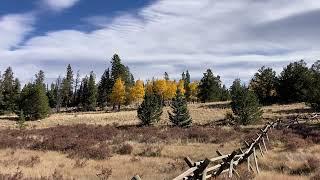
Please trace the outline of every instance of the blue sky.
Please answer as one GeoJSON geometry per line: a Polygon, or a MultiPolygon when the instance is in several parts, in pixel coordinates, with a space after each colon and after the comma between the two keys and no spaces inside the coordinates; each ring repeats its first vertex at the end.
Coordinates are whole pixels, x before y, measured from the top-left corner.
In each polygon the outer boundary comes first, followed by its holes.
{"type": "Polygon", "coordinates": [[[72,64],[74,71],[80,70],[81,75],[88,74],[91,70],[95,71],[98,77],[109,64],[110,59],[114,53],[119,53],[125,64],[129,65],[137,79],[146,79],[154,77],[162,77],[165,70],[174,78],[179,78],[182,71],[189,70],[193,79],[199,79],[206,68],[211,68],[215,73],[220,75],[225,84],[230,85],[233,79],[238,78],[248,81],[258,68],[264,65],[273,67],[278,73],[289,61],[305,59],[309,64],[318,59],[320,54],[319,35],[320,2],[312,0],[269,0],[265,1],[247,0],[144,0],[0,0],[0,70],[3,71],[8,66],[12,66],[16,75],[24,82],[32,80],[34,74],[41,69],[45,71],[47,77],[50,81],[65,73],[65,68],[68,63],[72,64]]]}

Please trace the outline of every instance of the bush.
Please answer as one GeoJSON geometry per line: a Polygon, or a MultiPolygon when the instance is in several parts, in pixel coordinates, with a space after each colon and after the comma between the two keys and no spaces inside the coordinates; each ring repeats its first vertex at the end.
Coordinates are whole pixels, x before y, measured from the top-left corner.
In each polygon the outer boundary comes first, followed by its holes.
{"type": "Polygon", "coordinates": [[[253,92],[248,89],[245,85],[241,85],[241,81],[238,79],[236,79],[231,87],[231,92],[232,100],[231,105],[233,112],[237,117],[237,119],[241,124],[246,125],[252,124],[254,122],[260,119],[263,113],[260,107],[260,105],[256,96],[253,92]]]}
{"type": "Polygon", "coordinates": [[[131,154],[133,150],[133,146],[129,144],[122,144],[117,151],[118,154],[122,155],[126,155],[131,154]]]}

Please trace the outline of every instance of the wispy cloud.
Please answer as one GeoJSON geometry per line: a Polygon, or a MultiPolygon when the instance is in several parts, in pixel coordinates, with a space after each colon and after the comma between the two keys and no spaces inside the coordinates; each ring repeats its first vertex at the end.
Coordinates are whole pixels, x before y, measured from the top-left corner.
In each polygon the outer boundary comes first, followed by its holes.
{"type": "MultiPolygon", "coordinates": [[[[237,0],[222,1],[202,0],[160,0],[142,9],[136,14],[122,14],[112,19],[106,17],[96,16],[86,18],[87,22],[95,25],[96,29],[90,32],[84,32],[70,29],[50,32],[42,36],[35,36],[28,40],[17,49],[0,53],[0,59],[6,59],[6,63],[0,62],[4,65],[9,63],[18,68],[23,64],[24,68],[19,70],[26,72],[36,69],[45,69],[48,77],[52,78],[64,72],[64,68],[67,63],[72,63],[84,72],[92,69],[99,73],[103,70],[113,53],[119,53],[125,62],[129,63],[136,77],[143,79],[160,76],[166,71],[170,73],[172,77],[178,77],[182,70],[190,69],[193,76],[198,78],[206,68],[213,68],[214,72],[218,73],[228,85],[236,76],[248,80],[261,65],[273,65],[279,71],[286,62],[298,59],[305,58],[310,62],[320,55],[320,49],[318,31],[318,24],[314,22],[320,16],[317,12],[320,7],[320,2],[309,0],[302,1],[298,0],[287,0],[270,0],[266,1],[246,0],[241,1],[237,0]]],[[[77,1],[61,1],[60,7],[66,8],[77,1]]],[[[5,44],[18,45],[17,40],[5,44]]],[[[59,5],[59,0],[52,1],[59,5]]]]}
{"type": "Polygon", "coordinates": [[[0,38],[1,36],[0,45],[0,51],[3,50],[8,50],[8,49],[16,47],[19,43],[23,41],[24,37],[33,30],[34,17],[30,14],[10,14],[1,17],[0,15],[0,38]]]}
{"type": "Polygon", "coordinates": [[[58,11],[69,8],[73,6],[78,2],[81,0],[42,0],[44,5],[48,7],[53,10],[58,11]]]}

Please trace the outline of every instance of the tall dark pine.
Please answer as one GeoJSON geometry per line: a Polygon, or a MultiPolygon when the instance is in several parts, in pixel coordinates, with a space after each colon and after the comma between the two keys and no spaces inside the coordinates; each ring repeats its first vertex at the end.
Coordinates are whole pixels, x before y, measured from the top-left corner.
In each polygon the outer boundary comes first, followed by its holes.
{"type": "Polygon", "coordinates": [[[191,92],[190,86],[191,80],[190,75],[188,70],[187,69],[186,74],[184,81],[184,87],[186,92],[185,93],[186,98],[189,102],[191,94],[191,92]]]}
{"type": "Polygon", "coordinates": [[[168,112],[170,121],[176,126],[183,127],[187,127],[191,126],[192,122],[192,118],[190,116],[187,105],[187,101],[183,94],[178,90],[177,91],[176,96],[172,102],[171,106],[172,110],[172,113],[168,112]]]}
{"type": "Polygon", "coordinates": [[[221,96],[221,81],[219,76],[214,76],[211,70],[212,69],[208,69],[201,80],[199,86],[199,91],[198,98],[203,102],[219,101],[221,96]]]}
{"type": "Polygon", "coordinates": [[[160,121],[160,118],[163,112],[163,106],[161,98],[159,95],[152,93],[146,93],[144,100],[137,110],[138,116],[138,117],[141,121],[141,124],[147,126],[152,125],[160,121]]]}
{"type": "Polygon", "coordinates": [[[111,62],[111,78],[113,83],[112,86],[114,85],[115,81],[119,78],[120,78],[125,81],[126,86],[132,86],[134,84],[134,80],[133,76],[130,72],[129,68],[122,64],[121,60],[119,56],[120,55],[115,54],[112,59],[111,62]]]}
{"type": "Polygon", "coordinates": [[[88,110],[92,111],[96,109],[97,101],[97,89],[95,81],[95,75],[92,70],[92,72],[90,74],[88,84],[88,106],[87,104],[88,110]]]}
{"type": "Polygon", "coordinates": [[[102,108],[106,106],[110,98],[109,98],[112,91],[112,79],[110,77],[110,70],[108,69],[106,69],[102,76],[100,81],[98,85],[98,99],[97,99],[99,107],[102,108]]]}
{"type": "Polygon", "coordinates": [[[78,107],[79,103],[77,100],[79,95],[78,92],[78,90],[80,86],[80,72],[78,69],[75,81],[73,97],[73,103],[72,103],[74,107],[78,107]]]}
{"type": "Polygon", "coordinates": [[[20,84],[19,80],[14,78],[14,75],[11,67],[8,67],[2,77],[1,84],[1,103],[0,112],[2,113],[9,112],[7,113],[13,112],[17,110],[17,102],[19,98],[20,88],[20,84]]]}
{"type": "Polygon", "coordinates": [[[254,76],[251,81],[250,84],[250,88],[254,91],[258,98],[260,102],[261,103],[265,105],[274,103],[277,99],[276,100],[277,94],[277,81],[276,72],[271,69],[273,68],[265,68],[263,65],[254,76]]]}
{"type": "Polygon", "coordinates": [[[320,59],[313,64],[311,68],[312,76],[312,82],[309,89],[307,101],[311,107],[315,110],[319,112],[320,110],[320,59]]]}
{"type": "Polygon", "coordinates": [[[73,81],[74,83],[73,75],[73,71],[70,64],[67,67],[66,75],[64,79],[63,78],[62,87],[62,103],[66,108],[67,109],[72,105],[73,91],[73,81]]]}
{"type": "Polygon", "coordinates": [[[281,73],[279,79],[279,83],[278,90],[281,100],[285,102],[302,102],[307,100],[308,92],[309,87],[310,89],[310,85],[312,82],[312,74],[307,65],[305,61],[302,60],[297,62],[291,63],[286,67],[284,69],[281,73]]]}
{"type": "Polygon", "coordinates": [[[170,80],[169,75],[166,71],[164,74],[164,78],[167,82],[168,81],[170,80]]]}

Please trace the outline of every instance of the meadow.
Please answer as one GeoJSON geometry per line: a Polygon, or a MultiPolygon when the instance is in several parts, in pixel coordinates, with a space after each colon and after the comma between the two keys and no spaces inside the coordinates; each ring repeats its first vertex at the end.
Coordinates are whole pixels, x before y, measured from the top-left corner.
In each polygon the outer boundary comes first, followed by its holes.
{"type": "MultiPolygon", "coordinates": [[[[190,113],[193,119],[193,126],[187,129],[170,126],[167,114],[168,108],[164,108],[164,112],[160,123],[153,127],[140,127],[135,108],[130,106],[120,112],[103,111],[74,113],[64,113],[54,114],[47,118],[39,121],[27,122],[27,128],[23,130],[16,129],[15,116],[1,116],[0,127],[0,179],[130,179],[138,173],[142,179],[172,179],[187,169],[187,165],[182,159],[187,156],[194,160],[198,160],[208,157],[214,157],[216,150],[227,153],[240,146],[244,140],[254,136],[258,128],[262,127],[266,122],[280,119],[286,121],[298,116],[306,116],[313,112],[303,103],[295,104],[263,106],[264,115],[262,119],[255,124],[248,126],[232,126],[223,123],[226,112],[230,111],[229,102],[216,102],[218,103],[189,104],[190,113]]],[[[259,157],[259,165],[262,171],[259,175],[252,173],[245,172],[245,179],[251,178],[260,180],[269,179],[319,179],[320,175],[320,124],[313,123],[311,124],[304,124],[297,128],[273,130],[270,136],[269,152],[263,157],[259,157]]]]}

